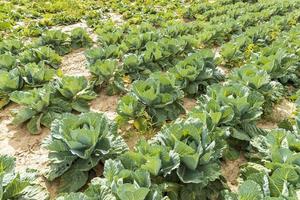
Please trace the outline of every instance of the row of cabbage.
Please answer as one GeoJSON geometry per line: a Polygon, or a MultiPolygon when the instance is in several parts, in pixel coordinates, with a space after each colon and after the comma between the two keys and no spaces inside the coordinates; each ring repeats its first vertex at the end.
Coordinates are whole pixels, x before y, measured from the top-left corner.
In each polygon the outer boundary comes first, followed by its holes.
{"type": "Polygon", "coordinates": [[[166,26],[170,21],[189,20],[199,18],[206,20],[211,17],[218,15],[225,14],[224,9],[229,8],[228,11],[234,8],[238,9],[254,5],[258,5],[265,2],[259,0],[259,4],[255,1],[229,0],[223,0],[212,3],[208,1],[199,1],[183,2],[179,0],[166,1],[164,0],[145,2],[137,1],[129,3],[126,1],[98,1],[97,4],[90,0],[85,1],[79,0],[72,0],[56,1],[52,0],[45,4],[41,0],[31,3],[25,0],[11,1],[4,1],[0,2],[0,20],[1,18],[0,29],[4,36],[10,35],[12,36],[16,35],[24,37],[35,37],[40,35],[50,27],[58,25],[67,25],[81,22],[82,20],[86,21],[87,25],[94,28],[100,27],[107,22],[114,22],[110,19],[115,13],[126,21],[122,21],[128,25],[139,24],[146,22],[156,26],[166,26]],[[216,11],[211,11],[212,5],[216,11]]]}
{"type": "MultiPolygon", "coordinates": [[[[173,75],[168,76],[169,86],[172,87],[176,95],[168,99],[160,100],[164,96],[172,94],[167,92],[166,95],[153,94],[152,100],[147,102],[143,97],[139,97],[142,102],[150,107],[157,107],[155,108],[147,108],[148,112],[134,113],[137,112],[128,110],[124,112],[121,107],[119,113],[123,113],[123,118],[133,117],[138,119],[139,124],[146,120],[139,117],[151,114],[145,118],[152,118],[162,106],[168,105],[165,110],[158,114],[156,119],[150,121],[156,123],[175,118],[184,111],[178,101],[183,97],[182,93],[179,89],[190,89],[186,93],[192,95],[205,91],[205,86],[213,82],[221,80],[222,76],[216,69],[213,63],[208,63],[213,61],[211,53],[203,51],[198,53],[195,48],[192,36],[188,37],[185,34],[192,30],[194,26],[174,25],[161,30],[151,32],[152,26],[145,24],[136,29],[131,29],[126,38],[122,38],[124,30],[120,29],[109,37],[108,31],[111,30],[110,25],[106,31],[100,33],[100,42],[108,46],[101,48],[97,48],[87,51],[87,57],[90,62],[88,67],[95,76],[95,85],[106,83],[113,94],[114,90],[129,91],[124,84],[126,76],[130,76],[129,82],[136,79],[147,79],[153,71],[159,71],[168,69],[173,75]],[[122,60],[124,65],[120,67],[117,60],[105,59],[106,58],[118,57],[119,54],[123,55],[126,53],[122,60]],[[208,56],[205,63],[192,59],[198,56],[208,56]],[[128,54],[128,52],[139,52],[140,48],[142,53],[133,54],[135,53],[128,54]],[[184,59],[191,51],[194,55],[184,59]],[[109,43],[119,43],[119,46],[113,45],[109,43]],[[178,62],[174,68],[170,67],[178,62]],[[185,69],[188,65],[191,69],[185,69]],[[177,27],[181,28],[179,33],[177,27]],[[132,37],[134,35],[138,36],[136,38],[132,37]],[[183,73],[193,73],[192,75],[183,73]],[[124,50],[119,52],[120,48],[124,50]],[[178,34],[182,35],[177,38],[178,34]],[[146,48],[145,51],[141,49],[146,48]]],[[[9,102],[9,94],[15,90],[19,90],[23,88],[38,87],[49,81],[56,75],[60,75],[60,71],[56,72],[53,68],[57,68],[61,58],[56,54],[63,55],[71,51],[71,48],[86,47],[91,45],[91,40],[87,34],[81,29],[74,29],[70,36],[59,31],[49,31],[44,34],[34,43],[24,47],[21,42],[14,40],[6,40],[2,42],[2,59],[1,74],[3,83],[1,85],[1,105],[4,106],[9,102]],[[55,52],[49,48],[50,46],[55,52]]],[[[40,118],[36,116],[30,125],[33,133],[40,129],[36,122],[40,118]]],[[[139,104],[133,97],[124,97],[124,101],[120,104],[139,104]]],[[[34,112],[23,119],[16,120],[17,125],[31,118],[34,112]]],[[[165,74],[153,75],[149,79],[157,80],[165,74]]],[[[152,86],[154,93],[158,91],[157,83],[156,86],[152,86]]],[[[49,127],[50,119],[48,123],[41,123],[49,127]]],[[[16,102],[23,103],[15,99],[16,102]]],[[[66,112],[64,108],[61,112],[66,112]]]]}

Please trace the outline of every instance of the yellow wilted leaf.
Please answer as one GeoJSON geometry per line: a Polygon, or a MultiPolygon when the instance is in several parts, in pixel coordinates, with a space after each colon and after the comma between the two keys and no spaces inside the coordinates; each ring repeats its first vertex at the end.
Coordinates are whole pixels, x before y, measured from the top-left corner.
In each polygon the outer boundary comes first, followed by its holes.
{"type": "Polygon", "coordinates": [[[131,83],[131,80],[129,76],[127,75],[123,77],[123,79],[124,83],[129,84],[131,83]]]}

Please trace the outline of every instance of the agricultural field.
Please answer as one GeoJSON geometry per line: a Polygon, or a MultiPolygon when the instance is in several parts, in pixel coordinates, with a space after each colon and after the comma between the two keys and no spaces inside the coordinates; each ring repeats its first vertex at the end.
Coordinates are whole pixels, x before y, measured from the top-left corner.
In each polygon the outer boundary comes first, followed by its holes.
{"type": "Polygon", "coordinates": [[[300,0],[135,0],[0,0],[0,200],[206,200],[300,200],[300,0]]]}

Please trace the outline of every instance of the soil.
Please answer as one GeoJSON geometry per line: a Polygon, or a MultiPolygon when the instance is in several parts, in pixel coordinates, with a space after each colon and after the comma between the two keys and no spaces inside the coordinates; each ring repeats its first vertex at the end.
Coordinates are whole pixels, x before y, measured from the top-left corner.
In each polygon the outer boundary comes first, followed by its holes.
{"type": "Polygon", "coordinates": [[[61,69],[62,71],[65,75],[80,76],[90,77],[91,75],[88,69],[86,69],[87,60],[84,54],[85,49],[81,48],[73,51],[62,58],[61,69]]]}
{"type": "Polygon", "coordinates": [[[41,134],[37,135],[32,135],[27,131],[25,126],[15,126],[11,124],[13,118],[11,114],[12,110],[21,108],[16,104],[12,103],[1,111],[0,118],[0,146],[3,148],[0,148],[0,154],[3,154],[13,156],[16,158],[15,166],[15,170],[21,173],[27,170],[27,168],[38,169],[40,170],[39,177],[37,181],[43,186],[47,188],[51,196],[54,198],[56,191],[57,185],[51,183],[51,187],[42,176],[42,172],[40,169],[45,169],[47,164],[48,151],[42,148],[41,145],[44,138],[48,136],[49,130],[43,127],[41,134]]]}
{"type": "Polygon", "coordinates": [[[238,159],[234,160],[226,160],[223,162],[222,163],[221,168],[222,174],[225,178],[229,187],[233,192],[237,192],[239,181],[238,183],[238,178],[240,174],[240,166],[245,163],[247,162],[247,161],[243,155],[241,153],[240,156],[238,159]]]}
{"type": "Polygon", "coordinates": [[[185,97],[184,99],[183,97],[183,106],[186,110],[187,111],[191,111],[197,104],[197,100],[195,99],[185,97]]]}
{"type": "Polygon", "coordinates": [[[266,129],[269,130],[277,128],[277,123],[270,121],[266,119],[261,119],[263,120],[258,121],[258,123],[256,124],[258,128],[266,129]]]}
{"type": "Polygon", "coordinates": [[[134,148],[136,144],[142,137],[139,133],[135,132],[136,133],[127,134],[125,138],[124,138],[130,150],[134,150],[134,148]]]}
{"type": "Polygon", "coordinates": [[[41,144],[43,139],[49,134],[49,130],[44,128],[41,133],[42,134],[36,135],[32,135],[28,132],[24,126],[17,126],[11,125],[12,118],[11,113],[12,109],[20,108],[15,104],[11,104],[4,109],[1,113],[0,120],[1,118],[0,125],[0,146],[5,148],[0,148],[0,154],[4,154],[11,155],[16,157],[16,171],[22,171],[28,168],[35,168],[40,169],[44,166],[47,159],[48,152],[44,149],[41,148],[41,144]]]}
{"type": "Polygon", "coordinates": [[[111,96],[107,95],[105,90],[102,90],[98,95],[98,97],[92,101],[91,100],[90,107],[91,111],[96,112],[105,112],[106,116],[110,119],[112,120],[116,117],[117,113],[116,114],[117,105],[119,98],[119,96],[111,96]]]}
{"type": "Polygon", "coordinates": [[[292,102],[288,101],[287,99],[283,99],[283,100],[279,102],[279,103],[274,106],[273,111],[270,117],[270,119],[271,121],[276,123],[280,122],[285,119],[293,117],[294,114],[296,110],[296,105],[292,102]]]}
{"type": "Polygon", "coordinates": [[[109,16],[112,21],[118,25],[122,25],[124,21],[122,17],[122,15],[115,13],[109,13],[109,16]]]}

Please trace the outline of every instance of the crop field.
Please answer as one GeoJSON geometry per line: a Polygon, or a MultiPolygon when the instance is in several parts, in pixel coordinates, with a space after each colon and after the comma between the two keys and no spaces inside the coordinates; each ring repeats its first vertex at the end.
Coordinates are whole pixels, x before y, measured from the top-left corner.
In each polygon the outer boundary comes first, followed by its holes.
{"type": "Polygon", "coordinates": [[[300,0],[47,0],[0,0],[0,200],[300,200],[300,0]]]}

